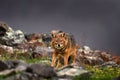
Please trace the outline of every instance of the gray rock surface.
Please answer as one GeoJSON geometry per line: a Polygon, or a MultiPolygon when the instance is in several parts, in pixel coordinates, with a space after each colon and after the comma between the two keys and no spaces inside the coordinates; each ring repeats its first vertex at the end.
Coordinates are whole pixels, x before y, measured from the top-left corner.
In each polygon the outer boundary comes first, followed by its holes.
{"type": "Polygon", "coordinates": [[[49,80],[47,79],[56,80],[72,80],[72,78],[76,76],[80,76],[85,74],[89,74],[90,72],[86,70],[82,67],[78,65],[72,64],[74,65],[63,66],[65,67],[59,68],[57,69],[52,67],[48,65],[37,63],[35,64],[30,64],[30,65],[24,62],[16,60],[10,60],[6,61],[0,61],[0,65],[4,67],[0,67],[1,68],[0,75],[1,76],[5,76],[5,80],[49,80]]]}
{"type": "Polygon", "coordinates": [[[9,29],[8,28],[8,24],[7,24],[4,22],[0,21],[0,36],[4,36],[5,34],[9,29]]]}
{"type": "Polygon", "coordinates": [[[69,76],[74,77],[75,76],[79,76],[86,73],[90,73],[88,71],[79,66],[75,66],[69,65],[61,68],[57,71],[57,75],[60,77],[65,76],[69,76]]]}
{"type": "Polygon", "coordinates": [[[6,44],[7,45],[12,46],[13,45],[20,44],[25,41],[24,33],[20,30],[15,31],[7,32],[6,32],[5,36],[2,37],[2,40],[4,40],[6,44]]]}
{"type": "Polygon", "coordinates": [[[0,71],[1,71],[5,70],[9,68],[7,64],[4,62],[0,60],[0,71]]]}
{"type": "Polygon", "coordinates": [[[108,61],[110,62],[106,62],[102,64],[97,66],[97,67],[101,68],[106,67],[113,67],[120,68],[120,65],[117,64],[113,61],[108,61]]]}
{"type": "Polygon", "coordinates": [[[47,65],[39,64],[33,64],[29,66],[26,70],[26,72],[27,72],[38,75],[38,76],[46,78],[56,77],[57,76],[55,71],[54,68],[51,67],[47,65]]]}
{"type": "Polygon", "coordinates": [[[25,41],[25,38],[24,33],[20,30],[15,31],[9,26],[7,26],[9,25],[3,22],[0,22],[0,30],[1,30],[0,34],[1,34],[0,38],[0,42],[1,44],[10,46],[14,45],[19,44],[25,41]]]}
{"type": "Polygon", "coordinates": [[[23,66],[27,68],[29,66],[26,62],[17,60],[6,60],[8,61],[4,61],[5,65],[6,63],[9,69],[13,68],[17,68],[18,67],[23,66]]]}
{"type": "Polygon", "coordinates": [[[52,55],[53,49],[48,47],[36,47],[32,54],[34,58],[35,57],[45,57],[43,58],[47,57],[51,57],[52,55]]]}

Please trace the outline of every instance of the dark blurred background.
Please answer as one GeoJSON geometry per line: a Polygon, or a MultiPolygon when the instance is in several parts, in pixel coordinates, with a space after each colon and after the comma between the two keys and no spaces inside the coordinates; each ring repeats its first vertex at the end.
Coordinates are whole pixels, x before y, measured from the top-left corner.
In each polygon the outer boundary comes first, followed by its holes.
{"type": "Polygon", "coordinates": [[[0,21],[3,21],[9,24],[14,30],[18,30],[19,29],[27,33],[31,33],[35,32],[42,33],[50,33],[51,30],[58,29],[62,30],[68,33],[72,33],[75,37],[77,42],[82,46],[85,45],[90,46],[93,50],[98,49],[103,51],[107,51],[115,54],[119,54],[120,56],[120,35],[119,37],[120,31],[120,0],[0,0],[0,21]]]}

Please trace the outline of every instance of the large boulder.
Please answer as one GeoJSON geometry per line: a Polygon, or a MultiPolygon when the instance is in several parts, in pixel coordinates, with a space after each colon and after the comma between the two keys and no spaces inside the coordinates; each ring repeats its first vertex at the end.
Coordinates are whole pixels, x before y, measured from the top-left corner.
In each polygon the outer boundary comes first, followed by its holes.
{"type": "Polygon", "coordinates": [[[42,47],[36,47],[32,54],[32,55],[34,58],[39,57],[45,58],[49,57],[49,59],[52,55],[53,49],[52,48],[42,47]]]}
{"type": "Polygon", "coordinates": [[[0,20],[0,36],[4,36],[5,34],[8,30],[8,26],[5,22],[1,22],[0,20]]]}
{"type": "Polygon", "coordinates": [[[38,75],[40,77],[49,78],[56,77],[57,76],[55,71],[54,68],[47,65],[39,64],[33,64],[29,66],[26,70],[26,72],[27,72],[38,75]]]}
{"type": "Polygon", "coordinates": [[[2,37],[2,40],[4,40],[6,45],[12,46],[16,45],[21,44],[21,43],[26,41],[24,35],[24,33],[20,30],[19,30],[12,32],[13,31],[9,32],[6,32],[5,36],[2,37]]]}
{"type": "Polygon", "coordinates": [[[11,46],[18,44],[20,44],[25,41],[26,41],[25,38],[24,33],[20,30],[14,31],[9,25],[4,22],[0,22],[0,44],[11,46]]]}

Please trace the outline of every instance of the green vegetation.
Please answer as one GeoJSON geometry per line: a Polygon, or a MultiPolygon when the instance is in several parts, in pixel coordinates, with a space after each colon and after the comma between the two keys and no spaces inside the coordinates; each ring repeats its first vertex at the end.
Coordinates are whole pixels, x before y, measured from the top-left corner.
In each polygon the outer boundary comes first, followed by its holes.
{"type": "Polygon", "coordinates": [[[21,60],[31,64],[32,63],[39,63],[48,64],[49,66],[51,59],[50,58],[44,57],[45,58],[41,57],[43,58],[37,57],[39,58],[33,58],[31,54],[32,53],[23,53],[15,52],[15,54],[5,54],[1,56],[0,55],[0,60],[4,60],[2,61],[7,60],[21,60]]]}
{"type": "Polygon", "coordinates": [[[113,78],[115,78],[119,76],[120,76],[120,68],[111,67],[107,67],[97,68],[94,66],[89,66],[87,65],[85,66],[87,70],[91,71],[93,74],[91,76],[89,75],[78,76],[73,79],[76,80],[113,80],[113,78]]]}

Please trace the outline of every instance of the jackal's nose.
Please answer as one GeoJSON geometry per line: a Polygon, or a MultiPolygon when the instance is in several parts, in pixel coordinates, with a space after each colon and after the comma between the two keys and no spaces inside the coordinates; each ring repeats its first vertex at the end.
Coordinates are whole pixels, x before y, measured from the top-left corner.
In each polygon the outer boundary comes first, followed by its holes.
{"type": "Polygon", "coordinates": [[[58,44],[58,47],[60,47],[60,44],[58,44]]]}

